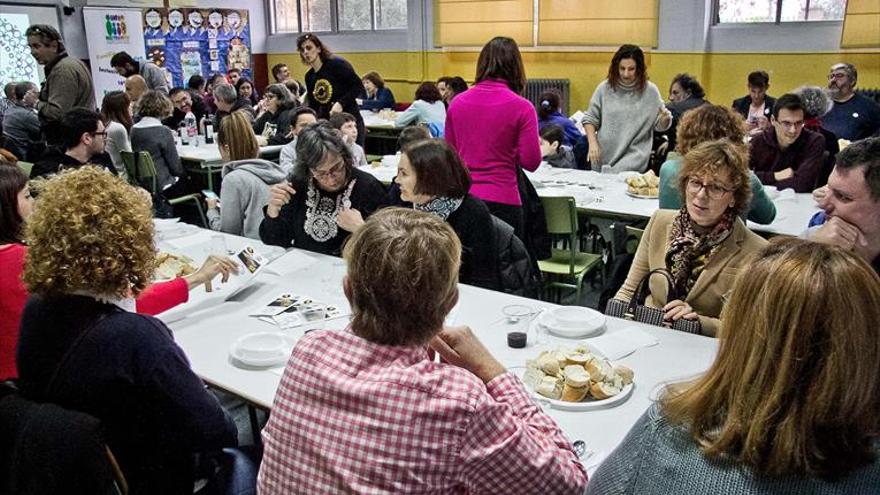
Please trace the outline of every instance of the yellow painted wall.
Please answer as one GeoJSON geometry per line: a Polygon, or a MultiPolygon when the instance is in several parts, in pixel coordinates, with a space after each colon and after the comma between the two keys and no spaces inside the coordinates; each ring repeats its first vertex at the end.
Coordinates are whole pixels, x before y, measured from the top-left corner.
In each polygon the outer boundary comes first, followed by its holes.
{"type": "MultiPolygon", "coordinates": [[[[753,70],[762,69],[771,74],[771,95],[778,95],[805,84],[825,86],[828,69],[832,64],[842,61],[854,64],[859,70],[858,86],[864,88],[880,88],[880,53],[867,51],[862,52],[799,54],[771,53],[687,53],[653,52],[646,54],[651,79],[666,97],[669,82],[676,73],[685,72],[696,75],[706,90],[709,99],[715,103],[729,105],[733,99],[746,94],[746,75],[753,70]]],[[[416,87],[420,81],[435,80],[442,75],[459,75],[472,82],[475,70],[478,52],[450,51],[446,52],[376,52],[339,54],[352,63],[360,75],[373,69],[383,75],[398,101],[411,101],[416,87]]],[[[611,52],[524,52],[523,57],[528,78],[568,78],[571,82],[571,98],[570,109],[584,108],[596,86],[606,75],[611,52]]],[[[283,62],[288,64],[292,72],[301,82],[306,69],[295,54],[268,54],[268,66],[283,62]]]]}

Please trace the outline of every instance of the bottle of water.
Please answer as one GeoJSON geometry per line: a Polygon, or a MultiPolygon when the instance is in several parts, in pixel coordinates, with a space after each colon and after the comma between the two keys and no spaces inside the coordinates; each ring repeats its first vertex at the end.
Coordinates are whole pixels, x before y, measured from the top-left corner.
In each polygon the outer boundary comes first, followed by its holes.
{"type": "Polygon", "coordinates": [[[186,130],[188,137],[190,141],[193,145],[198,146],[198,132],[197,121],[195,115],[191,111],[186,114],[184,121],[186,126],[186,130]]]}

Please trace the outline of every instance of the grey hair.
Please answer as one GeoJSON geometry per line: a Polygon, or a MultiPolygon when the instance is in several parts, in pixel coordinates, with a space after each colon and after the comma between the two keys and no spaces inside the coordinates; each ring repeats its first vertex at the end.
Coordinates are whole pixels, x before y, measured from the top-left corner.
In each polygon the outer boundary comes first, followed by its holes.
{"type": "Polygon", "coordinates": [[[35,24],[30,26],[29,26],[25,32],[25,37],[35,36],[40,38],[42,43],[47,45],[52,41],[57,41],[58,53],[66,51],[63,39],[59,31],[52,26],[44,24],[35,24]]]}
{"type": "Polygon", "coordinates": [[[224,83],[213,87],[213,92],[214,98],[229,104],[233,103],[237,100],[238,96],[235,88],[231,85],[224,83]]]}
{"type": "Polygon", "coordinates": [[[856,83],[858,76],[856,67],[854,65],[847,63],[838,63],[831,67],[830,71],[838,70],[842,70],[847,73],[848,78],[852,83],[854,87],[856,83]]]}
{"type": "Polygon", "coordinates": [[[347,179],[352,175],[353,159],[349,147],[345,144],[339,131],[331,126],[325,120],[315,124],[311,125],[302,130],[296,139],[296,160],[291,179],[297,187],[306,187],[310,178],[310,172],[324,163],[329,155],[340,156],[343,160],[347,179]]]}
{"type": "Polygon", "coordinates": [[[826,89],[816,86],[803,86],[793,91],[793,93],[799,96],[804,103],[805,117],[809,119],[821,117],[831,110],[833,105],[833,101],[826,89]]]}

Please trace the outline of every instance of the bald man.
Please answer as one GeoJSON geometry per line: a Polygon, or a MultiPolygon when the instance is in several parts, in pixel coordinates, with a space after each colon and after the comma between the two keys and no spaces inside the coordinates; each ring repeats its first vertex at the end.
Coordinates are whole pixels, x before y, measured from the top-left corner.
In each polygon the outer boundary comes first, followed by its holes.
{"type": "Polygon", "coordinates": [[[124,84],[124,91],[129,98],[131,103],[131,112],[133,116],[137,113],[137,103],[140,98],[148,89],[145,79],[141,76],[136,74],[126,78],[124,84]]]}

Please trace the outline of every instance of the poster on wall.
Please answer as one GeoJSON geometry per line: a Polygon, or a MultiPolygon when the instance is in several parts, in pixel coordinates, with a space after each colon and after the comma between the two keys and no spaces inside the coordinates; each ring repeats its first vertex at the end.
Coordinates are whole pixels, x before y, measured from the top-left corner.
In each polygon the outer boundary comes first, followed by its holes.
{"type": "Polygon", "coordinates": [[[251,46],[248,10],[201,8],[145,8],[143,12],[143,37],[147,58],[168,71],[171,76],[172,86],[185,86],[191,75],[201,75],[206,78],[215,73],[225,74],[229,69],[236,68],[241,70],[243,76],[252,79],[251,46]]]}
{"type": "Polygon", "coordinates": [[[44,72],[31,55],[25,34],[28,27],[33,24],[48,24],[58,29],[57,11],[55,7],[25,6],[2,4],[0,8],[0,87],[4,87],[7,83],[29,81],[39,84],[44,78],[44,72]]]}
{"type": "MultiPolygon", "coordinates": [[[[99,106],[105,94],[111,91],[123,90],[124,78],[118,75],[109,62],[114,54],[124,50],[137,60],[145,61],[144,41],[140,9],[109,9],[87,7],[82,10],[86,29],[91,70],[94,84],[96,101],[99,106]]],[[[166,72],[166,80],[170,76],[166,72]]]]}

